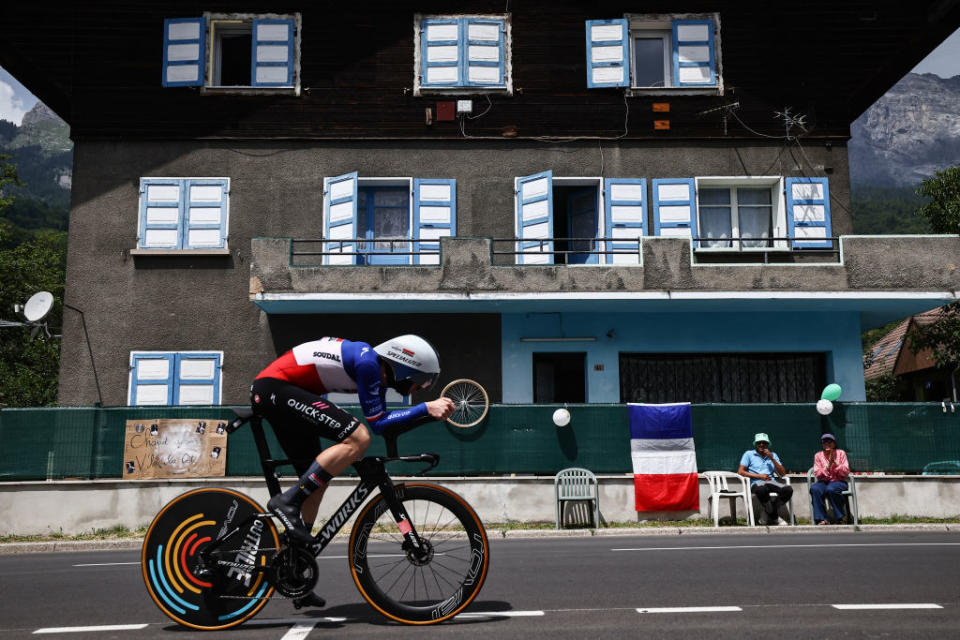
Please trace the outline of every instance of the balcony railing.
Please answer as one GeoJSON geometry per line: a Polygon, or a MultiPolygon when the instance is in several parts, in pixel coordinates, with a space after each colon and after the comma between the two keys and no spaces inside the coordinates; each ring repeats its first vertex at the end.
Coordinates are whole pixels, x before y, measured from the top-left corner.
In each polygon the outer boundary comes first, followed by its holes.
{"type": "MultiPolygon", "coordinates": [[[[598,237],[554,237],[531,239],[504,237],[492,239],[493,264],[586,264],[633,265],[642,264],[643,241],[653,239],[648,236],[637,238],[598,237]]],[[[345,238],[341,239],[292,239],[292,265],[299,266],[330,265],[439,265],[439,243],[437,239],[383,238],[345,238]]],[[[785,264],[802,262],[825,263],[838,263],[840,254],[838,237],[825,238],[831,247],[804,247],[805,240],[787,237],[753,238],[749,237],[715,238],[698,236],[692,238],[694,264],[785,264]]]]}

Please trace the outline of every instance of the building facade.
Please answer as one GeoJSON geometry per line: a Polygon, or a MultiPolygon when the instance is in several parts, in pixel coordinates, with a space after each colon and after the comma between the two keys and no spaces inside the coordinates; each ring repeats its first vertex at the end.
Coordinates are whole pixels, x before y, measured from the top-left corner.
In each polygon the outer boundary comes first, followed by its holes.
{"type": "Polygon", "coordinates": [[[813,402],[826,382],[840,382],[847,400],[864,400],[861,331],[953,300],[960,283],[954,266],[960,241],[954,236],[852,237],[846,143],[851,121],[960,24],[960,2],[810,2],[788,7],[733,2],[550,4],[550,8],[483,3],[366,3],[348,8],[263,2],[239,11],[233,3],[98,4],[96,8],[4,7],[0,63],[71,124],[75,153],[65,302],[84,312],[65,315],[60,385],[61,404],[244,404],[251,379],[275,356],[303,341],[329,334],[373,343],[400,333],[420,333],[437,345],[446,379],[474,377],[500,402],[813,402]]]}

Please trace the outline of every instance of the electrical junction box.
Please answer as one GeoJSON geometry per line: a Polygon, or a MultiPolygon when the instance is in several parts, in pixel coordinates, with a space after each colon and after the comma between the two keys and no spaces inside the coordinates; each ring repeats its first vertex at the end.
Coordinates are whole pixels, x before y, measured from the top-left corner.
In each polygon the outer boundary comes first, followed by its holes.
{"type": "Polygon", "coordinates": [[[473,110],[472,104],[472,100],[457,100],[456,106],[457,114],[471,114],[473,110]]]}

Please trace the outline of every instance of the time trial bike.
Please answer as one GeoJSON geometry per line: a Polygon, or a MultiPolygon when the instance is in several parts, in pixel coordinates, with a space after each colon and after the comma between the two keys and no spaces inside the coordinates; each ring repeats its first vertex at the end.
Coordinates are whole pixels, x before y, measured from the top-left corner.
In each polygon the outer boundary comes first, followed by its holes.
{"type": "MultiPolygon", "coordinates": [[[[350,574],[363,598],[384,616],[400,623],[419,625],[439,623],[458,614],[474,600],[483,585],[489,566],[489,546],[484,526],[472,507],[459,495],[440,485],[420,481],[394,483],[385,467],[390,462],[423,463],[422,474],[438,465],[438,454],[397,455],[397,438],[423,422],[383,431],[387,455],[366,457],[354,464],[360,482],[317,534],[306,541],[278,531],[271,514],[248,496],[227,488],[201,488],[182,494],[163,507],[148,528],[141,553],[142,574],[150,597],[167,616],[185,626],[204,631],[236,627],[256,615],[274,597],[299,598],[313,591],[319,575],[316,559],[355,512],[360,511],[350,531],[347,552],[350,574]]],[[[270,496],[281,492],[277,468],[292,461],[271,459],[260,416],[244,408],[231,423],[219,425],[230,434],[249,422],[270,496]]],[[[478,423],[486,414],[489,401],[480,384],[459,379],[444,389],[444,395],[454,389],[457,410],[455,427],[478,423]]]]}

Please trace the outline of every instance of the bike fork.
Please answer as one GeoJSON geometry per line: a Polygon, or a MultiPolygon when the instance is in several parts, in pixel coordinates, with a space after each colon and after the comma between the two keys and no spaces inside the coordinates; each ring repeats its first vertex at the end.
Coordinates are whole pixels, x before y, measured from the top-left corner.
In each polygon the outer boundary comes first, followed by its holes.
{"type": "Polygon", "coordinates": [[[405,541],[403,545],[411,559],[421,562],[428,561],[431,553],[428,544],[423,541],[403,506],[402,500],[404,485],[395,486],[390,478],[386,477],[380,480],[380,490],[394,519],[405,541]]]}

